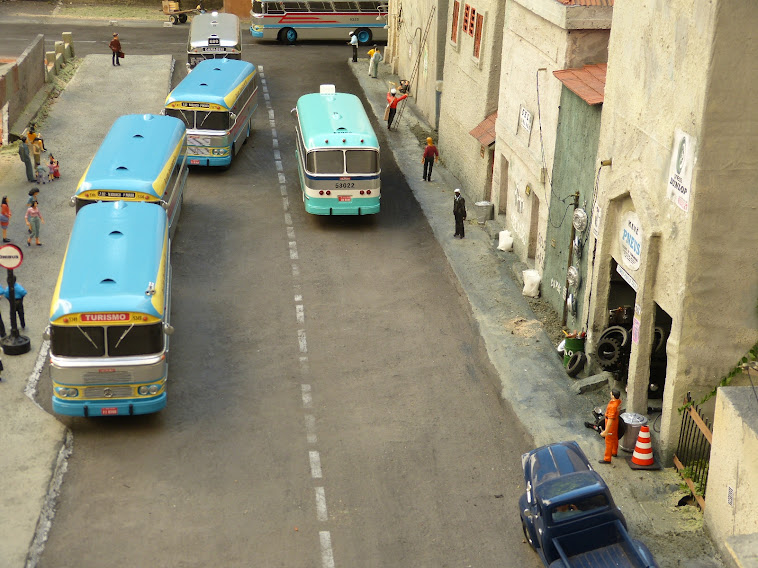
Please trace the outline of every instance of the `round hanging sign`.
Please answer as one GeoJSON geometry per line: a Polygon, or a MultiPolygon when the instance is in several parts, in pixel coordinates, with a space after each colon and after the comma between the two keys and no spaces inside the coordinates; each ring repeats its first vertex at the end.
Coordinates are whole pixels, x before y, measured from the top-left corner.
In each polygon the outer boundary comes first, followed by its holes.
{"type": "Polygon", "coordinates": [[[15,269],[21,266],[23,259],[23,255],[22,251],[18,246],[11,244],[5,244],[0,247],[0,266],[7,269],[15,269]]]}

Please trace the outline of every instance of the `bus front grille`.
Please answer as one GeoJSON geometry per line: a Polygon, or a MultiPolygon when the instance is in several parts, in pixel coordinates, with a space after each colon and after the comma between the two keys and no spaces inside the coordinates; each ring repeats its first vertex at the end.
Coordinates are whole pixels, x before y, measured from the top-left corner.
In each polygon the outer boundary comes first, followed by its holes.
{"type": "Polygon", "coordinates": [[[86,372],[82,378],[84,384],[118,384],[131,382],[133,381],[131,372],[123,370],[106,373],[96,372],[86,372]]]}
{"type": "Polygon", "coordinates": [[[113,387],[88,387],[84,389],[84,399],[126,398],[133,396],[133,391],[131,386],[115,386],[113,387]]]}

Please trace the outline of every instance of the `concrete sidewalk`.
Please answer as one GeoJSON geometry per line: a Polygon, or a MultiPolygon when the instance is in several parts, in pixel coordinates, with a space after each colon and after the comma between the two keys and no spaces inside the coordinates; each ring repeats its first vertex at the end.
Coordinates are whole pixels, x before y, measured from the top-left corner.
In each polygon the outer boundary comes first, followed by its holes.
{"type": "MultiPolygon", "coordinates": [[[[48,343],[42,340],[54,287],[75,214],[68,201],[92,157],[116,118],[124,113],[160,113],[169,88],[173,62],[171,56],[132,56],[120,67],[112,67],[110,55],[92,55],[85,58],[73,79],[52,107],[49,117],[41,129],[47,148],[60,163],[62,178],[40,186],[39,207],[45,222],[41,231],[42,247],[27,247],[24,217],[29,190],[37,185],[27,182],[24,166],[16,154],[4,155],[0,163],[0,195],[8,196],[12,214],[8,235],[24,252],[24,264],[14,272],[18,280],[28,291],[25,306],[27,328],[20,333],[30,338],[32,351],[24,355],[2,357],[5,368],[0,385],[0,476],[2,483],[0,502],[0,522],[4,535],[0,542],[0,567],[33,566],[50,524],[56,493],[66,466],[65,458],[71,449],[72,439],[61,422],[41,409],[33,400],[48,350],[48,343]],[[143,81],[148,75],[153,81],[143,81]]],[[[8,305],[4,301],[0,304],[8,328],[8,305]]],[[[41,158],[47,162],[49,152],[41,158]]]]}
{"type": "MultiPolygon", "coordinates": [[[[422,181],[422,156],[425,136],[437,137],[433,129],[421,116],[410,97],[400,120],[388,134],[389,148],[407,180],[469,301],[491,361],[499,376],[502,402],[511,406],[538,446],[562,440],[577,440],[592,462],[603,457],[604,443],[595,432],[584,427],[584,421],[592,421],[591,410],[595,406],[607,404],[610,387],[580,395],[574,393],[574,380],[568,377],[551,341],[521,291],[521,284],[513,277],[524,267],[512,253],[496,251],[498,233],[503,227],[496,221],[487,221],[484,227],[477,224],[474,200],[466,198],[468,214],[465,240],[454,239],[453,190],[462,185],[444,166],[445,149],[440,149],[442,164],[435,165],[432,183],[422,181]]],[[[680,479],[673,469],[658,471],[633,471],[624,462],[627,454],[621,453],[611,466],[598,466],[598,470],[610,486],[615,499],[627,518],[631,535],[645,542],[661,566],[712,567],[723,566],[702,527],[702,514],[694,507],[677,507],[678,500],[685,494],[679,489],[680,479]]],[[[348,63],[361,85],[373,112],[382,126],[387,93],[392,83],[399,84],[399,77],[387,73],[388,66],[381,65],[378,79],[368,77],[368,59],[359,59],[358,64],[348,63]]],[[[505,507],[506,514],[518,515],[517,504],[505,507]]]]}

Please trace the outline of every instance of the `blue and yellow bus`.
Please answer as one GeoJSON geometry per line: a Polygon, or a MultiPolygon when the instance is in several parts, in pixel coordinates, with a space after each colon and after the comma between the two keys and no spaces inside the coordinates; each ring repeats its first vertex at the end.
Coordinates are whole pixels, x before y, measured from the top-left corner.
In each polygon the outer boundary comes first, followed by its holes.
{"type": "Polygon", "coordinates": [[[322,85],[320,92],[301,96],[294,111],[297,120],[296,133],[296,154],[303,197],[306,212],[321,215],[363,215],[379,213],[380,208],[380,152],[378,142],[367,115],[358,97],[352,94],[336,93],[333,85],[322,85]]]}
{"type": "Polygon", "coordinates": [[[100,201],[111,201],[148,202],[162,205],[166,210],[172,234],[175,230],[180,214],[188,170],[185,163],[186,145],[186,128],[179,119],[158,115],[146,114],[142,115],[123,115],[116,120],[100,146],[81,179],[71,201],[78,213],[84,206],[100,201]]]}
{"type": "Polygon", "coordinates": [[[230,59],[203,60],[171,91],[166,100],[164,114],[180,119],[187,127],[187,157],[189,165],[218,166],[228,166],[253,129],[253,116],[258,104],[258,76],[256,66],[248,62],[230,59]]]}
{"type": "Polygon", "coordinates": [[[56,413],[74,416],[136,415],[156,412],[165,407],[169,346],[168,337],[174,330],[169,324],[171,289],[170,242],[167,218],[163,209],[148,203],[125,201],[95,203],[85,207],[77,214],[53,295],[48,327],[44,336],[50,340],[50,374],[53,386],[52,406],[56,413]]]}

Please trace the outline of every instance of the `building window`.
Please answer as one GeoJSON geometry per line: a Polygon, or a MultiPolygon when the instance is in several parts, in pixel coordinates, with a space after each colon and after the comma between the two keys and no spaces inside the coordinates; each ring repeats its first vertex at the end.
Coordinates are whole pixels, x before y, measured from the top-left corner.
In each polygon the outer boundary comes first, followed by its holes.
{"type": "Polygon", "coordinates": [[[467,4],[464,9],[463,32],[468,34],[473,37],[474,35],[476,15],[476,10],[467,4]]]}
{"type": "Polygon", "coordinates": [[[450,38],[453,43],[457,43],[458,35],[459,16],[460,10],[460,1],[456,0],[453,3],[452,21],[451,38],[450,38]]]}
{"type": "Polygon", "coordinates": [[[476,17],[473,54],[474,58],[479,59],[480,57],[480,53],[481,43],[483,31],[483,22],[484,18],[481,14],[477,14],[476,17]]]}

